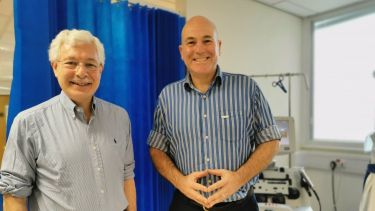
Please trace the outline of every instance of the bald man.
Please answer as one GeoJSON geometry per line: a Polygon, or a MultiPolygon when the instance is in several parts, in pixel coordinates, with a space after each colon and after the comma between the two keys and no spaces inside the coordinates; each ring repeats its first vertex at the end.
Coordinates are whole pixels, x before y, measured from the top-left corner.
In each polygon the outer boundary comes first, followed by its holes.
{"type": "Polygon", "coordinates": [[[176,190],[170,207],[170,211],[220,210],[230,211],[259,210],[252,189],[257,180],[257,175],[269,165],[278,150],[280,135],[267,102],[257,84],[248,76],[223,72],[218,65],[218,59],[222,42],[218,37],[216,26],[207,18],[200,16],[195,16],[188,20],[182,31],[182,38],[179,50],[187,70],[186,78],[168,85],[160,93],[154,116],[154,125],[149,135],[148,142],[153,163],[161,175],[174,185],[176,190]]]}

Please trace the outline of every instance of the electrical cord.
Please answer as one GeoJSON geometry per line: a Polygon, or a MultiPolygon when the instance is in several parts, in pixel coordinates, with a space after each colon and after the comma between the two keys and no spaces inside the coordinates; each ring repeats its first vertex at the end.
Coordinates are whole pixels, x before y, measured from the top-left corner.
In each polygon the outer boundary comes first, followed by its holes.
{"type": "Polygon", "coordinates": [[[335,185],[334,176],[334,172],[337,166],[336,162],[335,161],[331,161],[330,164],[331,172],[331,176],[332,192],[332,196],[334,211],[337,211],[336,203],[335,192],[335,187],[334,183],[335,185]]]}
{"type": "Polygon", "coordinates": [[[311,194],[310,189],[312,190],[316,198],[319,205],[319,210],[322,211],[321,206],[321,202],[319,197],[315,189],[314,188],[312,183],[306,174],[306,172],[305,174],[303,169],[301,172],[302,177],[301,182],[301,186],[305,188],[309,196],[311,197],[311,194]]]}
{"type": "Polygon", "coordinates": [[[319,197],[315,189],[311,187],[312,190],[314,194],[317,199],[319,206],[319,210],[322,211],[321,206],[320,198],[319,197]]]}

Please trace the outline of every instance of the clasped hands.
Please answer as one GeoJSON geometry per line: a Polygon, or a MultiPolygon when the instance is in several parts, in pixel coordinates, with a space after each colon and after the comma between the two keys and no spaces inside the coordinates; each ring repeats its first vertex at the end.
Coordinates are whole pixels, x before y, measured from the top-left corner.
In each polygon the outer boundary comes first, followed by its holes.
{"type": "Polygon", "coordinates": [[[184,176],[184,179],[180,180],[178,189],[186,196],[191,199],[200,204],[206,208],[211,208],[216,204],[222,202],[234,193],[243,185],[241,176],[236,172],[223,169],[210,169],[198,172],[194,172],[188,175],[184,176]],[[201,178],[208,176],[209,175],[215,175],[222,178],[210,186],[205,186],[197,182],[201,178]],[[212,192],[214,193],[207,198],[198,192],[200,191],[209,193],[212,192]]]}

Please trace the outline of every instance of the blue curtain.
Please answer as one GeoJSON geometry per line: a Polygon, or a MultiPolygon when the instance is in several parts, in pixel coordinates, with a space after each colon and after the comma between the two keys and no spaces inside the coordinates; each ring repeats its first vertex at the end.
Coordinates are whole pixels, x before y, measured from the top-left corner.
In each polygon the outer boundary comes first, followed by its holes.
{"type": "Polygon", "coordinates": [[[129,4],[126,0],[111,5],[110,0],[50,0],[46,1],[30,0],[14,0],[15,34],[16,38],[13,79],[11,91],[8,123],[7,127],[8,131],[15,115],[21,111],[59,94],[60,90],[49,64],[47,50],[50,42],[61,29],[72,28],[89,30],[104,43],[106,54],[106,62],[97,96],[124,107],[129,113],[132,123],[133,140],[136,164],[135,175],[137,191],[138,211],[164,211],[168,209],[173,190],[169,183],[160,177],[152,165],[146,142],[148,134],[152,125],[153,112],[158,94],[165,85],[184,77],[184,69],[178,50],[181,29],[185,21],[183,17],[163,10],[149,8],[135,4],[129,4]]]}

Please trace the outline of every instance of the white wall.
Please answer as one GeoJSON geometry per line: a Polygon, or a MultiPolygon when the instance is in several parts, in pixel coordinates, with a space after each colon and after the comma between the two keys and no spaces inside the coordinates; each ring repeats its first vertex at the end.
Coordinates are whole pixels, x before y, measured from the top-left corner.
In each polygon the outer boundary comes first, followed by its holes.
{"type": "MultiPolygon", "coordinates": [[[[219,64],[224,71],[231,72],[240,73],[248,75],[259,74],[272,74],[292,72],[301,72],[301,36],[302,20],[296,17],[274,9],[250,0],[235,0],[231,1],[223,0],[188,0],[186,10],[187,18],[197,15],[203,15],[215,22],[219,33],[219,37],[222,41],[222,53],[219,59],[219,64]]],[[[279,88],[275,88],[270,84],[278,78],[256,78],[271,105],[275,115],[288,115],[288,96],[282,92],[279,88]]],[[[292,78],[292,85],[296,87],[292,91],[292,114],[298,114],[299,110],[297,106],[299,92],[302,81],[300,78],[292,78]]],[[[283,83],[287,86],[287,78],[283,83]]]]}
{"type": "MultiPolygon", "coordinates": [[[[219,59],[219,64],[224,71],[246,74],[246,75],[263,74],[294,73],[301,72],[301,46],[302,20],[289,14],[271,8],[259,3],[249,0],[189,0],[187,3],[187,18],[197,15],[203,15],[215,22],[219,33],[219,37],[222,41],[222,53],[219,59]]],[[[288,95],[284,93],[277,87],[272,87],[272,82],[279,78],[270,77],[268,78],[254,78],[260,85],[271,106],[274,115],[279,116],[288,116],[288,95]]],[[[299,101],[300,90],[306,92],[302,78],[292,78],[292,103],[291,107],[292,113],[296,120],[296,129],[298,138],[299,112],[299,101]]],[[[285,78],[284,85],[287,86],[287,78],[285,78]]]]}
{"type": "MultiPolygon", "coordinates": [[[[257,74],[297,73],[304,72],[309,76],[310,74],[308,66],[301,56],[306,52],[302,52],[303,25],[302,20],[299,18],[256,2],[249,0],[188,0],[186,11],[187,18],[197,15],[203,15],[215,22],[219,32],[219,36],[222,41],[222,52],[219,63],[224,71],[250,75],[257,74]]],[[[299,151],[293,158],[293,165],[305,166],[307,172],[313,181],[320,197],[323,211],[333,210],[331,191],[331,173],[329,169],[329,161],[336,158],[341,158],[345,160],[345,166],[335,174],[336,196],[337,207],[339,211],[350,211],[357,210],[361,195],[363,175],[366,162],[366,158],[358,158],[344,153],[340,154],[319,150],[312,150],[308,151],[299,151]]],[[[292,82],[292,88],[287,90],[292,91],[291,115],[296,119],[296,130],[297,148],[301,148],[300,144],[309,138],[306,127],[309,123],[309,113],[308,98],[309,90],[306,90],[302,77],[293,77],[292,82]]],[[[274,115],[279,116],[288,115],[288,96],[276,88],[270,84],[277,78],[255,78],[260,85],[272,108],[274,115]]],[[[314,196],[311,200],[313,210],[319,210],[317,201],[314,196]]],[[[286,156],[276,159],[282,165],[287,165],[286,156]]],[[[287,86],[287,78],[283,84],[287,86]]]]}

